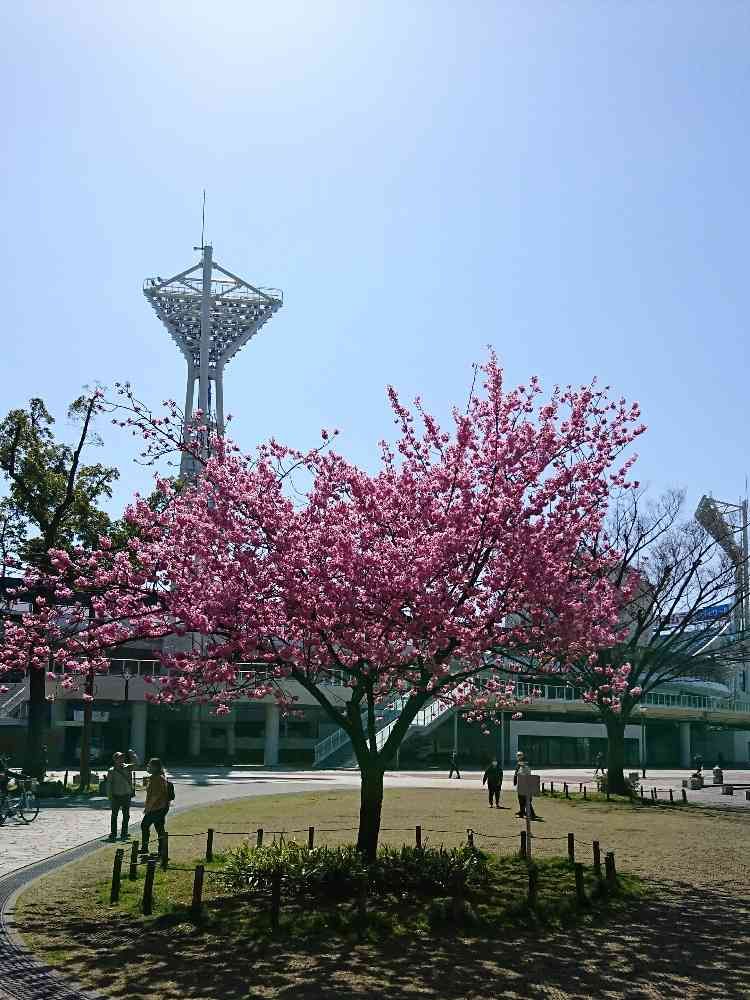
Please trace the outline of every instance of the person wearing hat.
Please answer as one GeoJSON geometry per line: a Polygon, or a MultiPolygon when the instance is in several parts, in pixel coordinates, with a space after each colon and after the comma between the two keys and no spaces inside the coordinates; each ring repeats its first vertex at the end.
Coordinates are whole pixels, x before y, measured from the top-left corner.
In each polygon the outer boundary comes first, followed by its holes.
{"type": "MultiPolygon", "coordinates": [[[[517,761],[515,769],[513,782],[514,786],[518,786],[518,774],[531,774],[531,769],[525,758],[524,753],[519,751],[516,755],[517,761]]],[[[525,817],[528,805],[529,814],[529,818],[533,820],[538,819],[533,808],[533,802],[530,797],[527,804],[527,796],[518,793],[519,810],[517,814],[518,817],[525,817]]]]}
{"type": "Polygon", "coordinates": [[[164,768],[159,758],[152,758],[147,765],[147,770],[149,774],[148,787],[141,827],[141,854],[149,854],[150,827],[155,827],[160,844],[165,832],[165,820],[171,802],[170,785],[166,778],[164,768]]]}

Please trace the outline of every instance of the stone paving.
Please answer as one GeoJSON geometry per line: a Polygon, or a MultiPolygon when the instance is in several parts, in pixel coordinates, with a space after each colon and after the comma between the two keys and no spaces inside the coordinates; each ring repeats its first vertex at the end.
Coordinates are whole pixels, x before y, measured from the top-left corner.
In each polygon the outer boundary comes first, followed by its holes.
{"type": "MultiPolygon", "coordinates": [[[[11,818],[0,830],[0,878],[28,865],[96,839],[104,839],[109,833],[109,813],[106,798],[97,798],[90,802],[61,804],[60,800],[51,800],[43,806],[37,819],[28,826],[11,818]]],[[[289,793],[326,788],[358,788],[359,776],[357,770],[319,771],[301,771],[239,767],[233,768],[178,768],[169,773],[176,786],[175,808],[186,808],[224,799],[267,794],[289,793]]],[[[481,790],[481,771],[463,771],[461,780],[448,780],[444,771],[401,771],[388,773],[385,787],[475,787],[481,790]]],[[[690,802],[704,806],[750,808],[743,789],[737,789],[733,797],[721,795],[721,788],[708,786],[701,791],[688,793],[690,802]]],[[[654,786],[666,797],[668,789],[679,790],[687,770],[649,771],[643,784],[647,795],[654,786]]],[[[543,781],[568,782],[574,790],[581,781],[593,783],[592,769],[540,769],[543,781]]],[[[144,791],[140,787],[131,808],[131,832],[136,831],[143,812],[144,791]]],[[[750,784],[750,770],[738,771],[725,771],[725,781],[750,784]]],[[[504,789],[512,789],[512,776],[506,771],[504,789]]]]}

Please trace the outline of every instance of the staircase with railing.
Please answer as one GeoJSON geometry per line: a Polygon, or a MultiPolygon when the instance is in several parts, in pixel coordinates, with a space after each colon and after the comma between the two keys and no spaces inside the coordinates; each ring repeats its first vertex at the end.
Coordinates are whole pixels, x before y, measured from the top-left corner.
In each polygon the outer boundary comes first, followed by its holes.
{"type": "MultiPolygon", "coordinates": [[[[354,750],[350,739],[343,729],[339,729],[315,745],[314,766],[340,767],[353,766],[355,762],[354,750]]],[[[378,752],[382,749],[396,724],[409,696],[400,696],[377,708],[378,727],[376,731],[376,745],[378,752]]],[[[427,732],[453,708],[452,704],[440,699],[435,699],[418,712],[405,735],[404,741],[418,731],[427,732]]],[[[363,728],[366,729],[367,715],[366,710],[361,715],[363,728]]]]}
{"type": "Polygon", "coordinates": [[[19,718],[23,712],[23,708],[28,698],[28,681],[22,681],[15,685],[7,692],[3,695],[3,699],[0,703],[0,720],[19,718]]]}

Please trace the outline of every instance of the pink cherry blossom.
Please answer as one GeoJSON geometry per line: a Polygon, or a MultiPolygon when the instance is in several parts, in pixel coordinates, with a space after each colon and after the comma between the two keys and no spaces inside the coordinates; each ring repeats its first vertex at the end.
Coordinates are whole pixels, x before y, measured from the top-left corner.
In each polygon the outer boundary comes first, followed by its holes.
{"type": "MultiPolygon", "coordinates": [[[[594,663],[596,650],[613,645],[620,633],[619,610],[628,593],[612,583],[618,556],[601,538],[611,491],[626,489],[634,456],[624,452],[643,430],[637,405],[614,401],[594,383],[578,388],[555,388],[544,400],[538,379],[507,390],[495,356],[476,370],[479,385],[445,431],[418,398],[410,409],[390,387],[388,393],[399,435],[395,444],[380,442],[380,468],[368,473],[332,450],[333,434],[324,433],[318,446],[302,452],[271,439],[250,456],[197,423],[185,441],[176,407],[156,418],[123,387],[128,427],[148,437],[143,460],[155,461],[176,447],[189,452],[202,468],[199,478],[186,486],[157,476],[158,505],[137,496],[124,515],[133,534],[124,547],[51,554],[53,570],[42,582],[49,591],[74,591],[91,602],[73,607],[64,622],[47,606],[7,629],[0,664],[4,669],[45,667],[52,656],[71,674],[107,669],[107,653],[124,642],[182,635],[193,640],[185,651],[161,656],[167,671],[149,698],[169,704],[205,699],[224,715],[236,699],[273,697],[286,712],[296,705],[285,680],[295,680],[351,738],[366,788],[380,781],[416,713],[434,699],[463,710],[469,720],[496,720],[499,710],[530,702],[536,691],[515,697],[515,679],[525,672],[558,674],[565,663],[594,663]],[[373,741],[376,713],[391,708],[397,721],[380,749],[373,741]],[[325,694],[332,674],[344,681],[356,710],[325,694]],[[304,471],[310,486],[300,502],[294,473],[304,471]]],[[[586,696],[617,702],[627,690],[627,671],[607,669],[600,675],[608,690],[586,696]]],[[[360,830],[360,847],[370,852],[379,823],[379,805],[360,830]]]]}

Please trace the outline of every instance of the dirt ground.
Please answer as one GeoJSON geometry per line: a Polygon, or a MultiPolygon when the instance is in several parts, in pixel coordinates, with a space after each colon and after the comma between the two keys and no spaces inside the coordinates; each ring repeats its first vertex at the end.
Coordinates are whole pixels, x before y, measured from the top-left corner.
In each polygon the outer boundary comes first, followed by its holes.
{"type": "MultiPolygon", "coordinates": [[[[182,923],[144,939],[138,920],[97,903],[95,887],[111,868],[112,849],[103,850],[36,883],[21,898],[16,921],[30,946],[73,979],[122,1000],[217,1000],[275,998],[351,1000],[375,996],[393,1000],[427,1000],[492,997],[586,1000],[590,998],[750,998],[750,814],[665,806],[625,806],[540,799],[536,805],[543,821],[535,825],[534,849],[541,855],[564,854],[567,832],[575,833],[577,858],[590,865],[592,839],[615,853],[618,869],[647,876],[656,888],[651,898],[600,925],[588,920],[572,929],[508,933],[492,943],[462,935],[427,936],[377,945],[344,943],[334,937],[303,947],[280,942],[258,949],[252,941],[215,942],[208,948],[204,934],[182,923]]],[[[299,831],[300,840],[314,824],[318,843],[350,841],[359,806],[356,792],[318,793],[235,801],[218,807],[191,811],[172,820],[170,854],[176,863],[195,860],[201,853],[207,826],[217,829],[217,849],[238,841],[231,831],[299,831]]],[[[476,791],[452,790],[449,801],[440,791],[419,789],[387,792],[382,838],[393,843],[412,842],[417,822],[428,844],[464,842],[467,828],[475,829],[477,845],[500,853],[517,850],[521,822],[512,815],[511,799],[506,793],[506,810],[490,810],[476,791]]]]}

